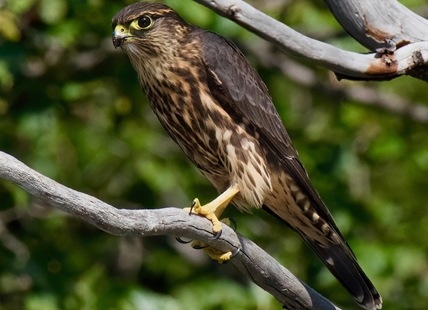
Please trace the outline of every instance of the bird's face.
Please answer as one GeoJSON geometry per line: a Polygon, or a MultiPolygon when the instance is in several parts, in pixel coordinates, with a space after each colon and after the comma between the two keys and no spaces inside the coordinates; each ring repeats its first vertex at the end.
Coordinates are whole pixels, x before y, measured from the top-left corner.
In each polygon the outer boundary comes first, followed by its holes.
{"type": "Polygon", "coordinates": [[[113,43],[116,48],[121,47],[128,55],[134,67],[137,71],[144,70],[143,67],[154,68],[170,63],[172,59],[176,56],[180,42],[185,38],[185,34],[190,27],[177,13],[167,6],[158,3],[142,2],[129,5],[114,15],[112,22],[113,30],[113,43]]]}
{"type": "MultiPolygon", "coordinates": [[[[122,46],[135,45],[135,44],[149,47],[151,41],[157,37],[153,35],[156,29],[154,26],[154,20],[152,16],[142,11],[139,15],[133,15],[129,16],[130,20],[125,20],[119,24],[113,23],[113,43],[116,48],[122,46]]],[[[156,27],[160,27],[158,21],[156,27]]]]}

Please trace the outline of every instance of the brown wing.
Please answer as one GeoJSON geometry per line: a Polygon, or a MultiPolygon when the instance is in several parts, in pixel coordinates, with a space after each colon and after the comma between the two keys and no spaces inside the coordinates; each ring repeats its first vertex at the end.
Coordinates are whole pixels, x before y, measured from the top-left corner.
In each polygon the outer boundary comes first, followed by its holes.
{"type": "MultiPolygon", "coordinates": [[[[248,119],[260,135],[260,142],[269,148],[285,170],[293,178],[300,189],[308,198],[318,214],[342,238],[342,242],[337,243],[333,242],[327,247],[310,238],[296,228],[294,228],[308,245],[319,257],[333,274],[351,294],[357,302],[365,309],[381,308],[382,300],[378,292],[358,264],[354,255],[338,229],[329,211],[312,185],[304,168],[301,163],[288,135],[268,93],[267,88],[258,75],[235,45],[229,41],[215,34],[199,30],[198,35],[201,39],[208,78],[208,83],[212,94],[226,111],[248,119]]],[[[267,205],[263,207],[278,217],[267,205]]],[[[281,218],[286,224],[288,219],[281,218]]]]}
{"type": "Polygon", "coordinates": [[[197,33],[202,43],[205,64],[209,73],[209,82],[212,93],[226,109],[232,109],[249,120],[260,134],[262,142],[270,148],[284,168],[293,178],[299,187],[309,199],[319,215],[323,218],[340,234],[329,211],[312,185],[305,170],[300,161],[287,132],[273,104],[267,88],[255,70],[248,62],[240,50],[230,41],[213,33],[199,29],[197,33]]]}

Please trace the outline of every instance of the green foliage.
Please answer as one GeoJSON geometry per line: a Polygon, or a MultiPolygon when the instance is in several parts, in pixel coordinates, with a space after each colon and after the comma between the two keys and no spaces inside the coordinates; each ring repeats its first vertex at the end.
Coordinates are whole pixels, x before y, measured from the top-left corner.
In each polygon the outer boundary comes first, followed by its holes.
{"type": "MultiPolygon", "coordinates": [[[[186,207],[195,196],[206,202],[217,193],[189,162],[164,132],[148,105],[126,56],[111,46],[111,16],[131,1],[11,0],[0,7],[0,149],[16,157],[38,171],[71,188],[88,193],[120,208],[155,208],[166,206],[186,207]]],[[[293,82],[273,68],[264,68],[254,55],[248,54],[267,84],[312,180],[329,207],[364,268],[383,296],[386,309],[428,309],[427,242],[428,229],[427,210],[428,134],[426,126],[404,116],[344,99],[323,89],[306,87],[293,82]]],[[[44,205],[9,182],[0,181],[0,309],[181,309],[281,309],[279,302],[247,281],[231,264],[221,266],[197,252],[166,237],[131,239],[108,235],[86,223],[44,205]]],[[[353,301],[315,257],[287,227],[257,209],[253,215],[239,213],[231,207],[226,213],[238,222],[238,231],[256,242],[314,288],[346,309],[356,309],[353,301]]],[[[283,8],[260,1],[255,3],[258,7],[295,28],[350,50],[356,50],[358,45],[347,37],[324,6],[318,1],[292,1],[283,8]]],[[[260,42],[255,36],[192,1],[166,0],[189,21],[227,36],[243,46],[260,42]]],[[[374,83],[346,83],[368,86],[426,104],[426,85],[411,78],[400,78],[390,82],[374,83]]],[[[322,81],[328,80],[328,72],[311,67],[322,81]]]]}

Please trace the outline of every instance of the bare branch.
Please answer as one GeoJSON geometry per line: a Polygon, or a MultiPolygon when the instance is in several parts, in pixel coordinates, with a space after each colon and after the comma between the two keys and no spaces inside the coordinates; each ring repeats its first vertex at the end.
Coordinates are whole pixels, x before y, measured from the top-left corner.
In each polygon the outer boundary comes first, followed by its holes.
{"type": "Polygon", "coordinates": [[[220,238],[212,241],[212,226],[207,219],[197,216],[190,216],[184,210],[175,208],[168,208],[153,210],[135,210],[117,209],[91,196],[70,189],[33,170],[8,154],[0,151],[0,178],[11,181],[32,195],[39,198],[44,202],[68,213],[78,217],[107,232],[114,235],[150,236],[159,235],[172,235],[181,236],[202,241],[222,251],[233,251],[241,249],[231,262],[253,282],[274,296],[289,309],[341,310],[300,280],[254,243],[233,231],[230,227],[223,225],[223,232],[220,238]]]}
{"type": "Polygon", "coordinates": [[[373,0],[324,0],[335,17],[346,31],[354,37],[360,43],[373,51],[381,47],[399,47],[410,43],[424,41],[428,40],[428,21],[410,10],[397,1],[393,0],[371,1],[373,0]]]}
{"type": "Polygon", "coordinates": [[[407,73],[417,66],[424,66],[428,61],[428,42],[417,42],[406,45],[394,51],[382,50],[373,54],[360,54],[343,50],[325,43],[305,36],[263,13],[241,0],[194,0],[210,8],[219,14],[228,18],[267,40],[274,43],[286,53],[296,56],[300,56],[310,60],[314,63],[329,69],[338,74],[339,78],[347,78],[367,80],[385,80],[394,78],[407,73]]]}
{"type": "Polygon", "coordinates": [[[321,89],[328,93],[338,95],[340,98],[354,100],[361,104],[380,108],[392,113],[403,115],[409,117],[413,120],[422,123],[428,123],[428,107],[421,103],[413,102],[398,95],[365,86],[357,85],[351,85],[336,83],[338,85],[331,85],[331,83],[318,78],[314,71],[283,55],[272,51],[273,44],[268,43],[264,44],[257,44],[257,47],[251,46],[247,46],[260,60],[264,66],[278,68],[286,77],[303,86],[315,89],[321,89]]]}

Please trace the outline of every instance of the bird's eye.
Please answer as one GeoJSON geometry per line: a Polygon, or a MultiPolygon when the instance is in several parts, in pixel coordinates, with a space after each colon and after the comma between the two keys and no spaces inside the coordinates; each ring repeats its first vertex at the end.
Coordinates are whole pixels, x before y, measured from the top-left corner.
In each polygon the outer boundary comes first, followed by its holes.
{"type": "Polygon", "coordinates": [[[147,29],[152,26],[152,24],[153,22],[151,17],[146,15],[142,15],[137,21],[138,27],[141,29],[147,29]]]}

